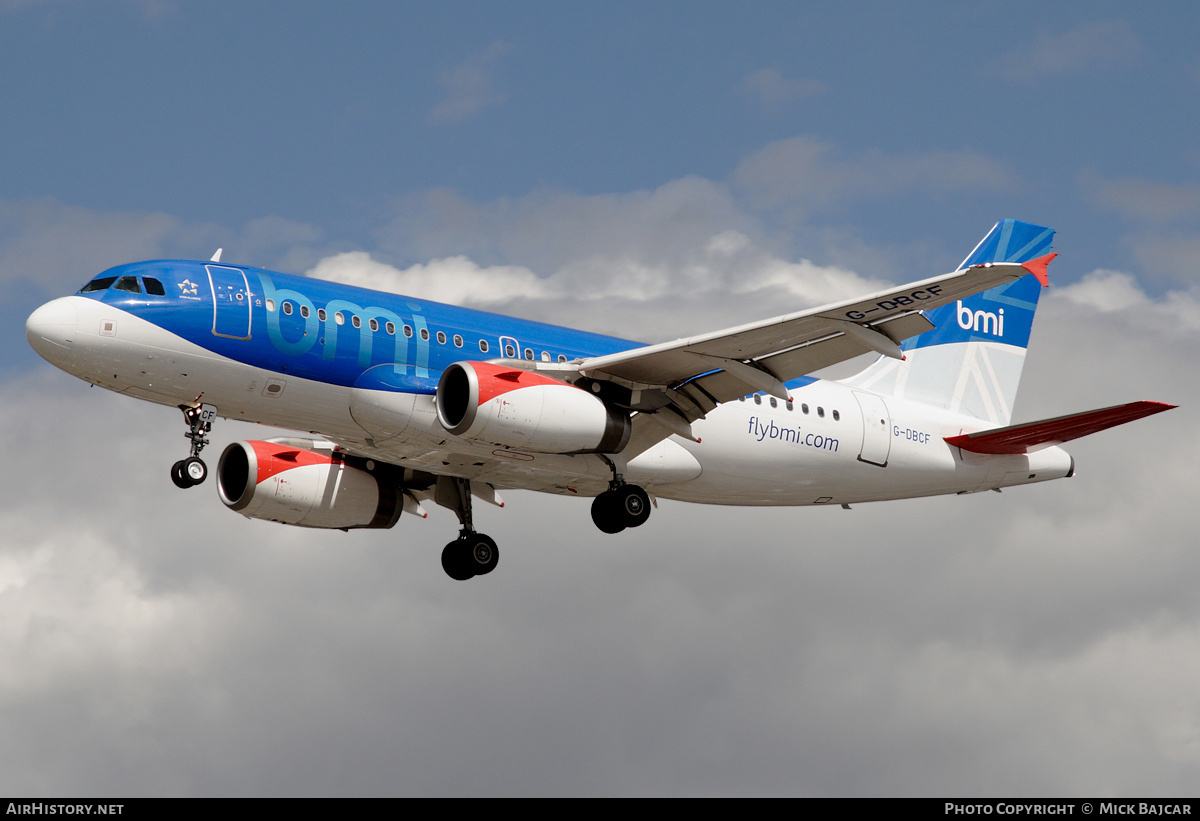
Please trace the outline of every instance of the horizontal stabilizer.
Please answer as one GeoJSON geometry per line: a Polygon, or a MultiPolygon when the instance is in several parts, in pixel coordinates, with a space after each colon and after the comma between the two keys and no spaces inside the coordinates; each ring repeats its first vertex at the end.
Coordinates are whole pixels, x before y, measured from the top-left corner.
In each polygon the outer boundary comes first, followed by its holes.
{"type": "Polygon", "coordinates": [[[969,452],[985,454],[1025,454],[1056,445],[1176,407],[1169,404],[1150,401],[1140,401],[1128,404],[958,436],[945,437],[946,442],[969,452]]]}

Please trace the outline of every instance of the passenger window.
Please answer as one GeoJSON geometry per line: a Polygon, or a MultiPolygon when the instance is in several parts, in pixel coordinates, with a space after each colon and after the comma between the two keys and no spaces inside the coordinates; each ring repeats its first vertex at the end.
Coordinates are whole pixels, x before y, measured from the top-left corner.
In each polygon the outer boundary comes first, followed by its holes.
{"type": "Polygon", "coordinates": [[[116,277],[105,277],[95,279],[86,284],[80,291],[80,293],[88,293],[106,290],[116,281],[116,277]]]}
{"type": "Polygon", "coordinates": [[[454,335],[453,340],[455,347],[459,348],[463,348],[463,339],[461,335],[454,335]]]}
{"type": "Polygon", "coordinates": [[[479,348],[482,353],[487,353],[489,350],[489,343],[485,340],[481,339],[479,342],[479,348]]]}
{"type": "Polygon", "coordinates": [[[303,318],[308,318],[310,315],[310,309],[306,306],[301,305],[300,309],[300,313],[303,318]]]}
{"type": "Polygon", "coordinates": [[[361,328],[361,318],[357,315],[351,315],[351,322],[354,328],[361,328]]]}
{"type": "Polygon", "coordinates": [[[526,348],[524,351],[524,358],[528,361],[534,361],[534,351],[530,348],[526,348]]]}
{"type": "Polygon", "coordinates": [[[142,292],[136,277],[130,276],[124,276],[119,279],[113,289],[139,294],[142,292]]]}
{"type": "Polygon", "coordinates": [[[369,326],[371,331],[376,333],[379,329],[379,324],[377,319],[373,318],[369,322],[369,326]]]}
{"type": "Polygon", "coordinates": [[[447,337],[443,331],[438,331],[436,335],[437,340],[438,344],[445,345],[447,337]]]}
{"type": "Polygon", "coordinates": [[[773,408],[777,408],[778,404],[778,402],[776,398],[775,397],[771,397],[769,401],[770,401],[770,406],[773,408]]]}
{"type": "Polygon", "coordinates": [[[345,321],[343,313],[339,311],[340,312],[335,312],[335,323],[338,325],[344,325],[345,321]]]}
{"type": "Polygon", "coordinates": [[[148,294],[161,296],[165,295],[165,290],[161,282],[157,279],[150,277],[143,277],[143,283],[148,294]]]}
{"type": "Polygon", "coordinates": [[[413,329],[407,324],[402,327],[403,335],[407,338],[411,338],[413,334],[413,329]]]}
{"type": "Polygon", "coordinates": [[[823,418],[824,418],[825,414],[824,408],[820,406],[818,406],[817,411],[818,417],[823,418]]]}
{"type": "Polygon", "coordinates": [[[388,321],[385,326],[386,332],[390,335],[394,335],[396,329],[394,323],[388,321]]]}
{"type": "Polygon", "coordinates": [[[835,422],[836,421],[840,421],[840,415],[838,410],[833,410],[832,412],[832,416],[835,422]]]}
{"type": "Polygon", "coordinates": [[[744,396],[740,397],[739,396],[739,401],[744,402],[746,401],[746,397],[744,396]]]}
{"type": "Polygon", "coordinates": [[[790,400],[789,399],[786,403],[786,408],[789,412],[794,410],[794,403],[790,400]]]}
{"type": "Polygon", "coordinates": [[[420,338],[424,341],[428,341],[430,337],[429,332],[427,328],[420,328],[420,338]]]}
{"type": "Polygon", "coordinates": [[[291,303],[285,300],[282,304],[282,310],[285,315],[292,315],[293,311],[293,307],[291,303]]]}
{"type": "Polygon", "coordinates": [[[754,400],[755,404],[760,405],[762,404],[762,398],[760,394],[755,394],[754,396],[754,400]]]}
{"type": "Polygon", "coordinates": [[[514,358],[516,354],[516,351],[513,345],[509,344],[505,346],[504,351],[506,358],[514,358]]]}
{"type": "Polygon", "coordinates": [[[803,414],[809,414],[809,407],[806,403],[802,403],[801,408],[803,414]]]}
{"type": "Polygon", "coordinates": [[[265,305],[267,312],[274,312],[276,309],[276,305],[273,299],[267,298],[265,305]]]}
{"type": "Polygon", "coordinates": [[[540,356],[542,362],[551,362],[551,356],[549,352],[543,351],[540,356]]]}
{"type": "Polygon", "coordinates": [[[561,354],[557,356],[557,361],[560,363],[567,363],[567,359],[566,355],[561,354]]]}
{"type": "Polygon", "coordinates": [[[327,318],[326,310],[322,308],[323,309],[318,309],[318,318],[320,322],[325,322],[327,318]]]}

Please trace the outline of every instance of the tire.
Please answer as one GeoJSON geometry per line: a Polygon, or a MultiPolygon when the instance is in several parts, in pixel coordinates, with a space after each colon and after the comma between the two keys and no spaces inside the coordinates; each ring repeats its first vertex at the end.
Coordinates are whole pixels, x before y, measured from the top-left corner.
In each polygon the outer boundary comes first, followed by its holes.
{"type": "Polygon", "coordinates": [[[603,532],[610,534],[618,533],[626,528],[625,519],[619,508],[619,501],[613,491],[605,491],[594,498],[591,508],[591,514],[594,524],[603,532]]]}
{"type": "Polygon", "coordinates": [[[174,484],[181,489],[186,489],[192,487],[192,483],[183,471],[184,461],[180,460],[173,465],[170,472],[171,478],[174,484]]]}
{"type": "Polygon", "coordinates": [[[475,575],[486,575],[494,570],[498,562],[498,548],[495,542],[488,536],[476,533],[465,543],[464,558],[466,565],[472,569],[475,575]]]}
{"type": "Polygon", "coordinates": [[[626,527],[638,527],[647,521],[651,512],[651,506],[648,494],[641,487],[634,485],[624,485],[616,491],[616,504],[626,527]]]}
{"type": "Polygon", "coordinates": [[[465,560],[466,556],[462,540],[455,540],[444,547],[441,558],[443,570],[451,578],[457,581],[463,581],[471,579],[475,574],[465,560]]]}
{"type": "Polygon", "coordinates": [[[207,466],[202,460],[196,457],[191,457],[181,462],[181,474],[193,485],[197,485],[203,483],[207,477],[207,466]]]}

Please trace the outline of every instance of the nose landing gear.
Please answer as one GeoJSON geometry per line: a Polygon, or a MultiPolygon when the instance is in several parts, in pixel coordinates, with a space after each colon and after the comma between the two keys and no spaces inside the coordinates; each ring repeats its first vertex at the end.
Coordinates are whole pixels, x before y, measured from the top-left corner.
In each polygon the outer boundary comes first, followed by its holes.
{"type": "Polygon", "coordinates": [[[199,458],[199,454],[209,442],[206,434],[211,431],[213,422],[216,417],[216,406],[204,404],[198,407],[180,406],[190,430],[185,435],[190,441],[190,456],[177,462],[172,467],[170,473],[172,481],[177,487],[186,489],[204,482],[208,473],[206,464],[199,458]]]}

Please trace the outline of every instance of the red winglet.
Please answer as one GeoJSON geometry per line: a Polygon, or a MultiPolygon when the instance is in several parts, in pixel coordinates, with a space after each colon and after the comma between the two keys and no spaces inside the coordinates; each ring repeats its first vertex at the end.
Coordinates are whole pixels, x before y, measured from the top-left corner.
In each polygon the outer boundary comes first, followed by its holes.
{"type": "Polygon", "coordinates": [[[1021,454],[1034,452],[1043,448],[1059,444],[1176,407],[1170,404],[1148,401],[1142,401],[1112,407],[958,436],[944,437],[945,442],[967,451],[984,454],[1021,454]]]}
{"type": "Polygon", "coordinates": [[[1058,254],[1053,252],[1039,258],[1034,259],[1022,264],[1022,267],[1028,271],[1036,277],[1043,287],[1049,287],[1048,273],[1047,269],[1049,264],[1058,254]]]}

